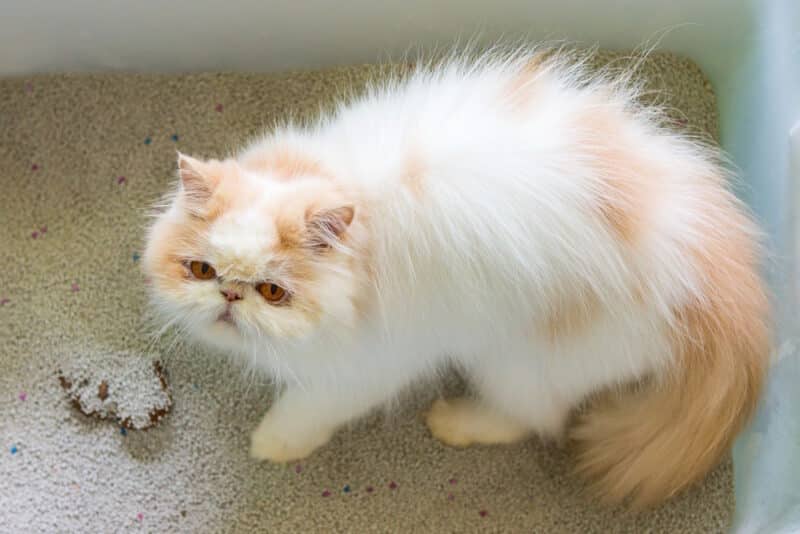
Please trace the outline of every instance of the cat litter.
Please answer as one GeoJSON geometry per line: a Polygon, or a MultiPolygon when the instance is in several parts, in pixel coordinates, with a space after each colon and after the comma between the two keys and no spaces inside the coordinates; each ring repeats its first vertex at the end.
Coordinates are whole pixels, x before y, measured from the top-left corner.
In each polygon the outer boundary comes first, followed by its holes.
{"type": "MultiPolygon", "coordinates": [[[[90,531],[99,524],[113,525],[111,529],[152,530],[166,529],[194,531],[203,530],[254,530],[276,518],[270,509],[285,510],[299,502],[303,503],[292,523],[298,531],[313,531],[315,526],[319,529],[321,515],[327,518],[339,512],[337,495],[332,493],[328,499],[321,498],[318,487],[310,486],[312,473],[315,477],[327,470],[326,465],[335,454],[319,456],[312,469],[294,477],[289,466],[288,481],[271,496],[272,506],[262,507],[260,499],[239,499],[236,513],[227,518],[201,506],[192,505],[192,512],[177,526],[183,498],[179,492],[164,492],[160,498],[165,500],[152,506],[141,506],[150,500],[156,475],[152,478],[142,474],[151,469],[156,473],[167,471],[170,475],[164,478],[170,488],[179,488],[190,483],[198,492],[213,496],[210,500],[217,504],[237,498],[243,488],[238,477],[243,473],[253,473],[252,484],[273,481],[272,469],[255,469],[245,453],[230,453],[233,437],[225,431],[214,427],[216,412],[197,409],[214,407],[217,399],[226,402],[240,392],[239,385],[233,386],[229,382],[238,383],[238,374],[226,369],[225,377],[231,376],[230,380],[221,380],[219,370],[211,370],[204,359],[187,361],[180,370],[176,368],[168,377],[171,387],[181,388],[185,411],[180,418],[162,420],[163,425],[175,426],[175,435],[161,435],[162,428],[156,428],[159,434],[138,435],[109,421],[105,429],[87,425],[84,417],[66,407],[66,401],[57,402],[64,394],[60,387],[51,387],[49,391],[37,389],[35,396],[30,394],[31,404],[17,406],[18,410],[35,417],[3,421],[10,424],[6,438],[6,465],[10,470],[8,474],[20,483],[19,488],[4,495],[18,513],[6,527],[23,531],[22,520],[32,519],[28,529],[36,530],[36,525],[57,525],[65,531],[90,531]],[[21,440],[26,425],[37,434],[35,463],[26,445],[17,444],[19,452],[12,457],[9,449],[18,436],[21,440]],[[108,494],[109,483],[119,490],[108,497],[128,496],[118,502],[123,503],[116,515],[110,512],[104,500],[90,498],[103,495],[103,487],[108,494]],[[38,481],[32,480],[37,471],[25,471],[38,464],[43,469],[43,475],[48,473],[46,462],[54,457],[58,459],[53,463],[62,466],[62,474],[58,476],[41,476],[38,481]],[[230,470],[202,469],[197,458],[213,458],[230,463],[230,470]],[[92,466],[97,476],[81,480],[81,485],[70,486],[72,472],[92,466]],[[51,496],[45,511],[29,495],[33,488],[51,496]],[[135,521],[138,505],[148,510],[148,526],[135,521]],[[171,454],[182,440],[196,444],[181,455],[171,454]],[[78,499],[82,508],[79,514],[66,513],[78,499]],[[142,461],[136,453],[149,454],[154,451],[153,460],[142,461]],[[66,417],[71,418],[73,424],[52,426],[66,417]],[[64,445],[72,447],[72,454],[63,450],[64,445]],[[192,386],[192,378],[204,381],[192,386]],[[86,426],[91,432],[80,431],[80,426],[86,426]],[[95,437],[100,446],[91,446],[95,437]],[[158,457],[158,445],[164,452],[158,457]],[[36,411],[30,411],[36,401],[36,411]],[[142,500],[139,505],[133,499],[142,500]]],[[[358,478],[373,477],[385,469],[387,463],[396,462],[395,469],[409,472],[408,478],[423,478],[438,468],[444,470],[429,492],[417,486],[412,493],[385,492],[387,481],[361,492],[353,486],[353,493],[366,493],[377,498],[356,510],[342,503],[341,512],[353,531],[368,530],[368,524],[384,524],[386,515],[418,500],[424,501],[420,506],[412,506],[418,513],[396,513],[397,530],[413,530],[429,517],[427,512],[450,515],[431,525],[446,525],[449,518],[453,520],[453,530],[467,530],[483,523],[487,526],[499,524],[498,530],[547,531],[537,521],[538,514],[544,516],[544,521],[555,517],[573,520],[575,524],[589,525],[588,530],[614,530],[614,524],[619,530],[642,531],[648,528],[654,531],[675,530],[693,530],[684,524],[685,517],[693,517],[695,529],[709,532],[723,529],[716,524],[726,521],[733,507],[727,499],[730,467],[727,463],[710,483],[701,485],[696,498],[680,500],[678,505],[659,510],[650,524],[643,521],[633,526],[616,516],[582,517],[585,511],[569,509],[570,499],[560,499],[564,492],[573,489],[568,480],[559,480],[555,492],[549,492],[551,479],[541,475],[538,462],[531,464],[530,476],[503,478],[503,492],[492,491],[483,484],[463,483],[461,478],[456,486],[449,485],[446,472],[465,466],[475,466],[467,461],[487,455],[506,457],[503,447],[486,451],[481,447],[467,454],[447,452],[447,461],[442,463],[439,455],[416,458],[407,453],[419,450],[418,432],[398,432],[392,439],[393,450],[377,437],[373,447],[353,447],[352,469],[358,478]],[[519,512],[519,506],[531,485],[539,486],[537,492],[549,496],[538,499],[524,514],[519,512]],[[481,510],[482,495],[492,518],[473,517],[481,510]],[[448,492],[456,493],[453,500],[448,500],[448,492]],[[505,499],[509,495],[514,495],[514,499],[505,499]],[[559,501],[566,503],[563,510],[559,501]]],[[[71,203],[67,190],[77,184],[67,180],[55,180],[46,190],[39,203],[42,213],[58,213],[59,220],[70,221],[70,234],[96,236],[97,242],[117,243],[117,251],[107,255],[108,261],[120,263],[122,270],[138,269],[138,265],[129,263],[133,255],[134,232],[121,232],[116,228],[129,228],[138,223],[140,215],[133,204],[114,211],[114,220],[107,224],[105,215],[97,220],[98,226],[93,228],[80,216],[87,207],[86,196],[82,195],[79,202],[71,203]]],[[[42,175],[30,171],[31,161],[16,149],[5,156],[15,156],[16,164],[9,161],[9,168],[17,168],[24,179],[26,166],[29,178],[35,181],[45,176],[44,165],[54,169],[55,161],[65,167],[64,174],[86,182],[86,187],[99,192],[129,193],[135,190],[114,191],[115,177],[113,170],[122,162],[118,156],[136,145],[138,135],[119,138],[115,146],[94,146],[93,128],[87,126],[89,116],[76,115],[78,137],[71,138],[82,147],[104,154],[103,166],[96,165],[96,157],[81,166],[55,159],[63,154],[68,159],[72,142],[63,151],[58,145],[46,150],[53,154],[41,163],[42,175]]],[[[86,300],[98,313],[81,315],[79,320],[69,314],[59,314],[45,326],[54,333],[71,332],[75,334],[92,333],[99,328],[108,329],[100,338],[116,339],[121,347],[129,350],[146,345],[130,329],[140,304],[140,300],[134,300],[142,289],[123,278],[118,299],[102,298],[86,300]],[[121,301],[130,302],[131,306],[117,306],[121,301]],[[99,318],[107,314],[109,318],[100,322],[99,318]]],[[[27,304],[45,300],[48,288],[36,284],[36,277],[42,275],[38,267],[33,274],[17,281],[9,279],[0,297],[14,295],[9,305],[0,308],[0,321],[13,321],[13,325],[21,325],[20,333],[31,329],[30,341],[24,336],[17,342],[7,344],[7,360],[17,352],[32,355],[51,353],[56,343],[63,343],[63,338],[36,333],[43,327],[41,316],[46,314],[27,304]],[[19,299],[29,291],[32,299],[19,299]],[[40,343],[43,350],[36,351],[40,343]]],[[[241,132],[240,115],[245,117],[252,107],[263,106],[262,113],[269,114],[268,108],[282,106],[285,99],[258,85],[263,94],[257,93],[241,100],[236,106],[216,115],[214,95],[202,102],[202,94],[193,99],[188,96],[176,100],[176,116],[202,116],[204,108],[210,123],[224,125],[237,135],[241,132]]],[[[70,85],[72,78],[57,78],[37,81],[35,94],[27,96],[18,82],[12,81],[16,99],[27,107],[40,106],[44,111],[65,109],[65,113],[71,113],[83,103],[84,95],[92,96],[83,82],[70,85]],[[49,105],[60,100],[75,104],[70,108],[49,105]],[[47,87],[45,80],[54,86],[47,87]]],[[[166,175],[164,162],[157,158],[146,158],[132,168],[124,171],[134,173],[137,197],[128,200],[133,203],[140,193],[154,199],[163,192],[164,182],[161,177],[166,175]]],[[[70,248],[62,239],[67,236],[57,228],[52,236],[48,233],[34,244],[26,238],[24,228],[30,236],[34,226],[23,212],[15,225],[23,230],[8,244],[25,252],[26,248],[47,246],[54,257],[63,257],[61,248],[70,248]]],[[[105,113],[90,117],[102,131],[140,131],[153,118],[149,113],[135,117],[135,121],[128,120],[132,114],[121,116],[115,112],[105,113]]],[[[83,287],[82,295],[65,295],[70,282],[63,278],[56,299],[66,296],[65,301],[85,300],[102,286],[102,267],[81,257],[74,261],[92,267],[93,272],[79,273],[83,280],[82,286],[90,281],[92,285],[83,287]]],[[[128,89],[128,80],[119,83],[121,93],[134,109],[148,110],[149,101],[161,95],[167,101],[177,92],[169,85],[161,92],[150,94],[135,79],[128,89]]],[[[20,149],[34,155],[48,137],[45,131],[36,131],[37,125],[46,125],[47,121],[35,116],[43,114],[35,109],[24,110],[32,119],[24,123],[30,130],[30,142],[21,138],[20,149]]],[[[248,410],[235,410],[224,423],[243,432],[234,439],[243,441],[256,422],[248,410]]],[[[21,365],[9,367],[7,399],[16,403],[14,396],[27,381],[21,365]]],[[[67,276],[59,260],[40,264],[46,268],[43,275],[57,281],[59,274],[67,276]]],[[[77,341],[82,351],[76,351],[70,358],[103,358],[102,351],[87,351],[85,342],[77,341]]],[[[51,372],[64,362],[55,363],[49,354],[35,363],[51,372]]],[[[250,82],[234,78],[225,83],[246,94],[250,82]]],[[[160,149],[170,135],[168,129],[159,134],[155,149],[160,149]]],[[[180,143],[196,137],[198,132],[193,128],[186,130],[180,143]]],[[[691,121],[706,125],[705,114],[693,112],[691,121]]],[[[190,81],[189,87],[179,95],[195,95],[196,83],[190,81]]],[[[695,95],[689,83],[688,88],[677,91],[680,95],[695,95]]],[[[360,81],[360,71],[354,74],[347,70],[344,76],[360,81]]],[[[40,193],[32,181],[29,185],[31,197],[40,193]]],[[[490,476],[494,469],[486,462],[476,461],[491,471],[484,476],[490,476]]],[[[344,85],[344,82],[318,84],[323,87],[344,85]]],[[[530,445],[536,455],[540,454],[538,442],[530,445]]],[[[25,197],[14,189],[14,197],[25,197]]],[[[182,402],[175,391],[175,403],[182,402]]],[[[111,387],[108,394],[113,397],[115,393],[111,387]]],[[[546,455],[548,466],[552,456],[546,455]]],[[[316,94],[311,89],[303,93],[316,94]]],[[[501,466],[499,476],[505,476],[501,466]]],[[[291,97],[298,91],[292,88],[291,97]]],[[[317,85],[317,78],[310,78],[317,85]]],[[[165,147],[176,148],[178,144],[165,147]]],[[[84,158],[75,158],[76,163],[84,158]]],[[[34,206],[34,198],[29,205],[34,206]]],[[[24,252],[16,255],[24,257],[24,252]]]]}
{"type": "Polygon", "coordinates": [[[61,369],[58,373],[58,380],[74,406],[85,415],[114,421],[122,427],[120,432],[123,436],[127,434],[127,430],[143,430],[158,424],[169,412],[172,406],[172,399],[165,372],[159,361],[142,355],[123,351],[124,352],[110,352],[101,358],[63,358],[74,360],[72,364],[61,369]]]}

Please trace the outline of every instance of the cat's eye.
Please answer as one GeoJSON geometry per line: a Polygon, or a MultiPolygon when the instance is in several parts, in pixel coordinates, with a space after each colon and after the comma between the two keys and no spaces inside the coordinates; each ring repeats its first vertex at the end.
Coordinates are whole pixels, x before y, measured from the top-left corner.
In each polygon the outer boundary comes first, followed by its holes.
{"type": "Polygon", "coordinates": [[[284,302],[288,294],[283,288],[273,283],[261,283],[256,286],[257,291],[269,302],[273,304],[278,304],[284,302]]]}
{"type": "Polygon", "coordinates": [[[195,278],[202,280],[208,280],[212,279],[216,277],[216,273],[213,267],[211,267],[208,263],[204,262],[196,261],[191,261],[189,265],[190,270],[195,278]]]}

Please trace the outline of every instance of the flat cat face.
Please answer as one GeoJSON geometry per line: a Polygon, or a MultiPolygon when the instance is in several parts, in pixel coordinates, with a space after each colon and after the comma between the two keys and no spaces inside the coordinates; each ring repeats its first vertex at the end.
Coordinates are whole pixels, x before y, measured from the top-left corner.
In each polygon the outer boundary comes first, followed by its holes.
{"type": "Polygon", "coordinates": [[[235,160],[203,161],[181,155],[179,159],[180,186],[167,210],[159,214],[150,229],[142,265],[151,282],[153,300],[167,322],[210,344],[227,349],[284,339],[299,339],[313,335],[323,322],[349,322],[354,319],[361,280],[358,274],[359,257],[354,248],[360,225],[356,218],[356,208],[337,188],[329,178],[311,175],[296,176],[289,180],[243,166],[235,160]]]}

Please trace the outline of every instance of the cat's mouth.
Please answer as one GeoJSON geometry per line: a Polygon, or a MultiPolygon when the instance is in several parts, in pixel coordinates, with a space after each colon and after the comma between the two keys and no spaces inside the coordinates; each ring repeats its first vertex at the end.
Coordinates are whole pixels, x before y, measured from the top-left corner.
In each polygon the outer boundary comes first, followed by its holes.
{"type": "Polygon", "coordinates": [[[222,322],[228,324],[232,326],[236,326],[236,324],[231,313],[230,307],[218,317],[217,321],[222,322]]]}

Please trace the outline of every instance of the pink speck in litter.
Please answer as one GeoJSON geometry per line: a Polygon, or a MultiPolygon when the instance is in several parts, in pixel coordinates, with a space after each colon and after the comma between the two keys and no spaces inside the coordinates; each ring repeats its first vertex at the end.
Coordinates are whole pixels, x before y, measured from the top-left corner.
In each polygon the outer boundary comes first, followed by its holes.
{"type": "Polygon", "coordinates": [[[72,292],[76,292],[80,291],[80,288],[78,284],[76,283],[72,283],[71,286],[71,290],[72,292]]]}
{"type": "Polygon", "coordinates": [[[142,522],[144,517],[142,512],[138,512],[136,516],[137,521],[142,522]]]}
{"type": "Polygon", "coordinates": [[[26,401],[27,399],[27,394],[25,391],[21,391],[18,395],[19,400],[22,401],[26,401]]]}
{"type": "Polygon", "coordinates": [[[215,110],[218,112],[222,112],[223,110],[223,104],[219,103],[217,105],[216,103],[215,110]]]}

